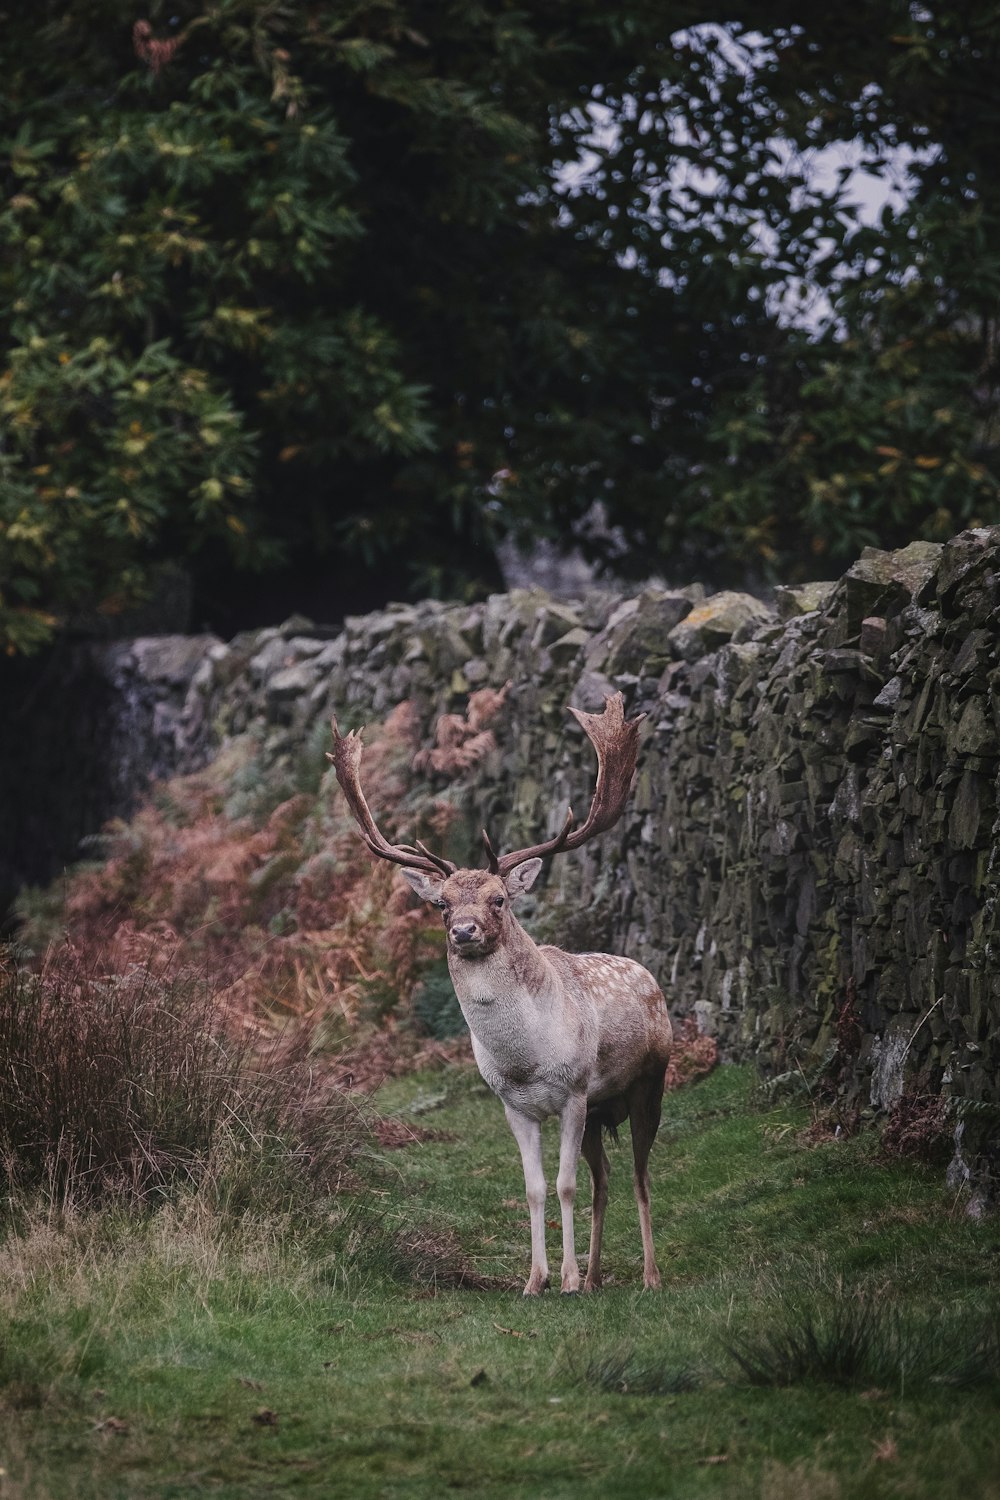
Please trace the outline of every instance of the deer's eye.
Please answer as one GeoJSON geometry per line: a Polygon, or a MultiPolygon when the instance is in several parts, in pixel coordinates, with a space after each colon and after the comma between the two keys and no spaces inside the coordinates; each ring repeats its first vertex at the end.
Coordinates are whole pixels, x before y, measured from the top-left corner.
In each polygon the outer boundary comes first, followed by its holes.
{"type": "Polygon", "coordinates": [[[443,911],[448,911],[448,903],[443,899],[437,899],[433,901],[433,905],[437,908],[443,911]]]}
{"type": "Polygon", "coordinates": [[[505,905],[505,898],[500,895],[492,897],[492,905],[499,910],[505,905]]]}

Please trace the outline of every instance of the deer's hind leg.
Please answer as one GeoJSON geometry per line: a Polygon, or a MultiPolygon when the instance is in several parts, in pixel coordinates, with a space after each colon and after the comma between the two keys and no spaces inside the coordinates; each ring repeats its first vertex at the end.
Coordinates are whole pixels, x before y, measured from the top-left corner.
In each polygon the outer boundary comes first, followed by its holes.
{"type": "Polygon", "coordinates": [[[660,1274],[656,1264],[650,1216],[650,1193],[648,1163],[649,1154],[659,1126],[664,1086],[664,1072],[662,1068],[653,1073],[637,1079],[629,1091],[629,1114],[634,1166],[634,1187],[638,1208],[643,1249],[645,1289],[657,1289],[660,1285],[660,1274]]]}
{"type": "Polygon", "coordinates": [[[585,1293],[596,1290],[602,1286],[601,1262],[601,1249],[605,1214],[608,1198],[609,1160],[603,1144],[601,1121],[596,1115],[589,1115],[587,1121],[581,1146],[581,1152],[589,1167],[592,1179],[592,1216],[587,1271],[583,1289],[585,1293]]]}

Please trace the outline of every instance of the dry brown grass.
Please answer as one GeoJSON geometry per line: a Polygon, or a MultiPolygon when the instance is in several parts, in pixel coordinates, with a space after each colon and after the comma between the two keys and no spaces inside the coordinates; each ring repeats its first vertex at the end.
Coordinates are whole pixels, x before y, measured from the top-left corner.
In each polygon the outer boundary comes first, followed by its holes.
{"type": "Polygon", "coordinates": [[[93,947],[83,956],[67,946],[53,951],[37,973],[0,954],[0,1055],[3,1059],[3,1087],[0,1091],[0,1180],[18,1201],[40,1192],[48,1202],[64,1206],[116,1202],[132,1208],[193,1188],[206,1188],[238,1212],[244,1206],[283,1207],[316,1193],[332,1195],[355,1182],[354,1161],[371,1136],[356,1107],[313,1065],[302,1033],[264,1043],[232,1033],[209,988],[188,971],[169,972],[164,963],[114,967],[115,947],[108,956],[93,947]]]}

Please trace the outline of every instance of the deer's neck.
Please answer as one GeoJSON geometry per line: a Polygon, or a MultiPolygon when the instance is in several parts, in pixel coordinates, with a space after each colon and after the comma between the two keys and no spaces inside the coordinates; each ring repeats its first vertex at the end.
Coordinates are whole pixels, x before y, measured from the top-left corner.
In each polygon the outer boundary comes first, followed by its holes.
{"type": "Polygon", "coordinates": [[[554,980],[553,972],[537,945],[517,922],[512,919],[502,942],[491,954],[480,958],[466,958],[453,954],[449,956],[449,968],[456,993],[472,1029],[477,1030],[472,1016],[495,1007],[507,1012],[511,1009],[533,1009],[546,1002],[554,980]]]}
{"type": "Polygon", "coordinates": [[[456,992],[472,1036],[473,1051],[482,1076],[490,1088],[518,1112],[538,1121],[562,1109],[571,1081],[578,1083],[588,1042],[551,963],[523,929],[516,925],[495,952],[477,962],[451,956],[449,966],[456,992]]]}

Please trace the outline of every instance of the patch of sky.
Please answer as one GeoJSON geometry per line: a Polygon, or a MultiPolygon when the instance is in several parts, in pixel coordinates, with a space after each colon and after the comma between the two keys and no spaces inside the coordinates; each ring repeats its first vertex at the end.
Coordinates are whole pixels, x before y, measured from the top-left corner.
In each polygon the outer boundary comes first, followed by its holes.
{"type": "MultiPolygon", "coordinates": [[[[802,34],[800,28],[773,39],[732,26],[708,23],[671,34],[671,47],[684,50],[696,67],[701,110],[717,110],[712,164],[705,163],[697,116],[676,84],[664,83],[655,107],[643,107],[636,96],[609,101],[599,86],[585,104],[560,121],[561,133],[576,140],[577,155],[559,164],[554,184],[568,225],[580,217],[581,200],[606,201],[622,143],[627,133],[632,142],[634,196],[627,212],[654,231],[664,258],[653,270],[664,285],[682,287],[687,279],[673,252],[695,230],[701,243],[733,241],[732,227],[742,227],[741,243],[729,251],[731,257],[755,260],[763,273],[760,287],[747,290],[751,300],[764,300],[767,310],[783,323],[819,333],[837,325],[835,294],[839,281],[873,273],[874,261],[849,257],[852,241],[860,230],[883,227],[906,209],[916,187],[915,168],[934,159],[936,147],[897,143],[883,130],[875,144],[860,138],[826,141],[819,119],[803,133],[819,142],[805,145],[779,133],[755,133],[749,143],[724,125],[727,113],[742,110],[763,120],[766,106],[755,85],[779,55],[777,49],[802,34]],[[833,219],[840,226],[838,238],[822,231],[833,219]]],[[[651,259],[647,235],[642,248],[618,249],[625,266],[651,259]]],[[[875,104],[879,90],[870,84],[858,102],[875,104]]],[[[606,203],[608,219],[621,218],[621,204],[606,203]]]]}

